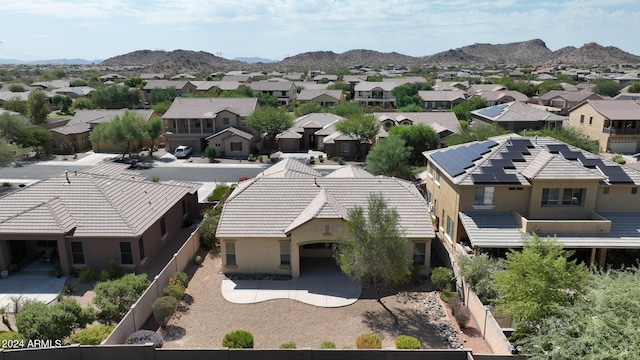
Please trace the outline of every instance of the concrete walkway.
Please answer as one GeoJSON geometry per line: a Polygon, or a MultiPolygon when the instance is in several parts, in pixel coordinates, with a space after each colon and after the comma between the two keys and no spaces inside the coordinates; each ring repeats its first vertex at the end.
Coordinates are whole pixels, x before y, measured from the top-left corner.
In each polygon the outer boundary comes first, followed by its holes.
{"type": "Polygon", "coordinates": [[[52,264],[43,263],[37,259],[35,262],[6,278],[0,279],[0,308],[6,308],[8,312],[13,312],[14,308],[14,300],[22,297],[22,301],[29,300],[39,301],[47,304],[55,300],[57,296],[61,293],[62,288],[68,277],[66,276],[59,278],[49,275],[49,271],[53,268],[52,264]]]}
{"type": "Polygon", "coordinates": [[[289,280],[232,280],[226,279],[222,281],[221,290],[223,296],[227,301],[238,304],[249,304],[276,299],[290,299],[318,307],[340,307],[350,305],[357,301],[361,293],[361,286],[343,274],[332,259],[304,259],[305,265],[302,270],[300,277],[289,280]]]}

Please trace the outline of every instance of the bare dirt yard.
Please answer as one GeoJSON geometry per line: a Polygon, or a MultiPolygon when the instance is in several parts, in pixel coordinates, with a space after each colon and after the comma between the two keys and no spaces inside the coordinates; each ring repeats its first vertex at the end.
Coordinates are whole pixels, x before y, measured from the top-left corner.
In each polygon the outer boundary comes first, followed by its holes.
{"type": "MultiPolygon", "coordinates": [[[[286,299],[272,300],[254,304],[235,304],[228,302],[222,297],[220,289],[223,276],[220,272],[221,264],[219,256],[209,254],[201,267],[187,272],[193,274],[188,289],[188,301],[182,303],[166,328],[157,330],[165,337],[164,348],[216,348],[221,346],[224,335],[229,332],[240,329],[253,333],[255,348],[277,348],[283,343],[294,342],[298,348],[318,348],[323,341],[333,341],[338,348],[355,348],[356,339],[360,334],[374,333],[382,337],[382,348],[395,348],[395,338],[399,335],[410,335],[419,339],[423,348],[444,348],[459,347],[470,348],[476,353],[491,353],[490,349],[481,337],[477,327],[472,321],[462,333],[449,312],[429,283],[384,294],[383,303],[399,317],[399,326],[395,328],[393,319],[376,300],[372,289],[364,289],[360,299],[352,305],[339,308],[321,308],[286,299]]],[[[150,320],[146,327],[156,330],[158,325],[150,320]]]]}

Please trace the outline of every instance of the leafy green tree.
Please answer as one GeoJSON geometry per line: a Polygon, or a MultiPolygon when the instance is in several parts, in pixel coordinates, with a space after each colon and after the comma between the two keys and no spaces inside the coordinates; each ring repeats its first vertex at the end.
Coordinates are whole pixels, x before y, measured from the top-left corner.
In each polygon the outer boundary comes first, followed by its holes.
{"type": "Polygon", "coordinates": [[[637,82],[633,82],[628,88],[627,91],[630,93],[640,93],[640,82],[636,81],[637,82]]]}
{"type": "Polygon", "coordinates": [[[401,108],[412,104],[421,107],[422,105],[422,101],[418,93],[421,90],[432,90],[431,84],[427,83],[413,82],[415,83],[409,83],[397,86],[390,91],[396,100],[395,102],[397,107],[401,108]]]}
{"type": "Polygon", "coordinates": [[[329,90],[340,90],[344,93],[346,94],[350,94],[351,89],[351,85],[350,84],[343,81],[337,81],[332,84],[328,85],[327,88],[329,90]]]}
{"type": "Polygon", "coordinates": [[[586,290],[586,294],[575,301],[573,305],[558,308],[554,314],[543,321],[537,331],[524,339],[519,345],[523,347],[521,352],[531,359],[636,359],[640,351],[640,307],[638,303],[640,296],[640,274],[636,266],[625,270],[613,271],[591,275],[589,285],[586,290]]]}
{"type": "Polygon", "coordinates": [[[294,120],[284,109],[267,106],[268,107],[262,107],[254,111],[253,114],[245,118],[244,124],[250,127],[261,134],[266,134],[268,145],[268,154],[271,154],[274,139],[276,135],[290,128],[293,124],[294,120]]]}
{"type": "Polygon", "coordinates": [[[151,104],[155,104],[167,102],[172,102],[177,95],[176,87],[172,86],[165,89],[157,88],[152,89],[149,94],[149,100],[151,104]]]}
{"type": "Polygon", "coordinates": [[[113,325],[100,324],[82,329],[74,333],[70,337],[70,344],[91,345],[100,345],[102,341],[106,339],[116,326],[113,325]]]}
{"type": "Polygon", "coordinates": [[[81,79],[77,79],[72,81],[71,80],[70,85],[71,87],[75,87],[88,86],[88,85],[87,81],[81,79]]]}
{"type": "Polygon", "coordinates": [[[132,144],[137,141],[144,140],[147,136],[144,129],[144,118],[138,113],[131,111],[125,111],[124,115],[114,117],[111,122],[101,123],[91,132],[90,137],[91,142],[95,144],[102,140],[110,143],[115,146],[124,147],[123,157],[129,152],[132,144]]]}
{"type": "Polygon", "coordinates": [[[382,140],[371,148],[366,158],[367,170],[375,175],[382,175],[406,179],[411,181],[413,176],[409,168],[409,159],[412,148],[406,145],[404,140],[400,136],[394,135],[382,140]]]}
{"type": "Polygon", "coordinates": [[[538,85],[538,95],[542,95],[552,90],[563,90],[563,88],[560,82],[560,81],[555,80],[553,81],[546,81],[538,85]]]}
{"type": "Polygon", "coordinates": [[[27,101],[24,101],[17,97],[14,97],[4,102],[3,107],[6,110],[17,112],[25,116],[27,116],[27,101]]]}
{"type": "Polygon", "coordinates": [[[479,96],[474,96],[454,106],[452,110],[455,113],[458,120],[463,120],[470,121],[472,118],[471,111],[487,107],[487,103],[486,100],[479,96]]]}
{"type": "Polygon", "coordinates": [[[95,295],[92,301],[100,311],[100,316],[105,319],[112,321],[116,321],[122,318],[128,312],[130,308],[138,299],[147,288],[150,282],[145,274],[136,275],[134,274],[127,274],[120,278],[115,280],[98,282],[95,287],[95,295]]]}
{"type": "Polygon", "coordinates": [[[140,104],[140,96],[139,89],[131,89],[126,86],[116,84],[105,88],[96,90],[91,97],[93,104],[98,108],[114,109],[131,108],[140,104]]]}
{"type": "Polygon", "coordinates": [[[363,114],[363,110],[359,103],[351,101],[347,101],[339,104],[329,109],[329,112],[339,116],[345,117],[358,114],[363,114]]]}
{"type": "Polygon", "coordinates": [[[528,132],[528,135],[548,136],[574,146],[590,152],[596,154],[600,153],[600,147],[598,141],[591,140],[578,129],[569,127],[564,127],[560,128],[556,128],[552,130],[548,129],[543,129],[533,132],[528,132]]]}
{"type": "Polygon", "coordinates": [[[299,105],[294,111],[294,113],[296,117],[300,117],[311,113],[320,113],[324,112],[324,110],[320,103],[311,101],[312,102],[306,102],[299,105]]]}
{"type": "Polygon", "coordinates": [[[91,100],[92,99],[86,98],[78,98],[73,101],[73,109],[78,110],[90,109],[94,109],[96,107],[95,106],[91,100]]]}
{"type": "Polygon", "coordinates": [[[49,131],[39,126],[35,125],[27,128],[22,131],[18,138],[17,143],[24,147],[31,147],[36,154],[38,154],[42,152],[46,153],[47,149],[50,144],[53,137],[49,131]]]}
{"type": "Polygon", "coordinates": [[[3,167],[8,165],[13,162],[16,156],[13,151],[12,147],[3,139],[0,139],[0,167],[3,167]]]}
{"type": "Polygon", "coordinates": [[[10,84],[8,90],[11,92],[25,92],[26,90],[22,84],[10,84]]]}
{"type": "Polygon", "coordinates": [[[491,137],[498,136],[507,133],[507,131],[496,125],[477,125],[473,127],[466,127],[462,128],[460,132],[449,137],[446,141],[447,145],[450,146],[475,141],[483,141],[491,137]]]}
{"type": "Polygon", "coordinates": [[[505,269],[494,274],[493,284],[500,296],[494,301],[498,309],[511,316],[513,320],[519,323],[515,334],[516,338],[524,335],[533,333],[543,320],[556,314],[560,308],[572,305],[574,301],[582,295],[588,282],[589,269],[582,263],[568,259],[573,253],[563,249],[554,238],[542,239],[535,234],[524,236],[523,250],[510,250],[507,254],[504,263],[505,269]]]}
{"type": "Polygon", "coordinates": [[[160,102],[162,103],[154,104],[150,107],[157,113],[162,115],[163,114],[170,108],[171,104],[171,102],[160,102]]]}
{"type": "Polygon", "coordinates": [[[501,261],[497,259],[492,259],[485,253],[472,256],[458,256],[458,263],[460,274],[484,304],[488,304],[494,299],[499,295],[493,285],[493,278],[496,273],[504,269],[501,261]]]}
{"type": "Polygon", "coordinates": [[[69,110],[73,102],[73,101],[69,96],[57,94],[53,96],[52,101],[54,104],[59,106],[60,107],[60,111],[65,114],[69,113],[69,110]]]}
{"type": "Polygon", "coordinates": [[[24,304],[22,308],[16,315],[16,324],[20,333],[30,340],[61,340],[67,337],[76,329],[81,328],[93,321],[95,317],[91,309],[87,308],[83,309],[76,300],[70,299],[66,299],[54,305],[48,306],[41,302],[32,302],[24,304]]]}
{"type": "Polygon", "coordinates": [[[398,109],[399,112],[422,112],[423,110],[421,106],[416,104],[411,103],[411,104],[406,105],[398,109]]]}
{"type": "Polygon", "coordinates": [[[417,125],[405,126],[394,126],[389,131],[389,137],[397,135],[403,139],[407,148],[407,152],[410,147],[411,148],[408,159],[410,165],[417,166],[421,166],[425,164],[425,159],[422,153],[429,150],[436,149],[439,144],[439,137],[435,130],[429,126],[424,124],[415,124],[417,125]]]}
{"type": "Polygon", "coordinates": [[[164,131],[164,123],[162,119],[157,117],[151,119],[144,125],[144,129],[146,133],[151,140],[151,144],[149,148],[149,156],[153,156],[153,150],[155,146],[156,140],[164,131]]]}
{"type": "Polygon", "coordinates": [[[349,211],[348,218],[343,228],[343,235],[339,242],[334,246],[336,261],[344,273],[352,279],[364,283],[373,283],[377,301],[387,310],[394,319],[397,326],[398,320],[396,315],[384,305],[381,299],[379,284],[380,279],[383,286],[394,286],[406,280],[411,264],[405,253],[407,241],[399,224],[399,215],[395,209],[389,208],[381,194],[370,194],[368,201],[368,209],[366,216],[363,208],[357,206],[349,211]]]}
{"type": "MultiPolygon", "coordinates": [[[[336,129],[344,134],[352,137],[356,141],[358,145],[368,143],[375,138],[380,128],[380,123],[373,115],[360,113],[358,114],[352,114],[336,123],[336,129]]],[[[356,145],[356,159],[361,159],[361,147],[356,145]]]]}
{"type": "Polygon", "coordinates": [[[205,153],[211,163],[215,162],[215,159],[218,154],[218,152],[215,146],[210,145],[205,148],[205,153]]]}
{"type": "Polygon", "coordinates": [[[48,106],[48,100],[46,94],[41,90],[36,89],[32,91],[29,95],[27,102],[27,116],[32,120],[33,124],[37,125],[45,123],[50,110],[48,106]]]}
{"type": "Polygon", "coordinates": [[[620,84],[613,80],[603,79],[596,79],[591,81],[597,85],[593,88],[593,92],[602,96],[614,97],[619,94],[621,89],[620,84]]]}
{"type": "Polygon", "coordinates": [[[141,88],[145,85],[142,85],[146,82],[144,80],[138,77],[131,77],[127,78],[123,81],[124,85],[125,85],[131,88],[141,88]]]}
{"type": "Polygon", "coordinates": [[[26,129],[30,125],[29,120],[19,115],[15,115],[5,112],[0,114],[0,137],[8,140],[17,139],[24,129],[26,129]]]}

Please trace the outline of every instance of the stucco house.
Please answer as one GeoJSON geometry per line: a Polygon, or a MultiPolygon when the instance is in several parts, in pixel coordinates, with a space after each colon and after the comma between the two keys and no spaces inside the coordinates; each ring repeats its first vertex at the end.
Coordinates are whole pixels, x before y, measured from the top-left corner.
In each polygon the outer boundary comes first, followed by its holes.
{"type": "Polygon", "coordinates": [[[231,127],[247,132],[254,133],[243,124],[243,120],[254,112],[259,106],[257,98],[176,98],[163,116],[165,124],[165,135],[167,149],[172,152],[177,146],[184,145],[191,146],[194,152],[202,152],[208,144],[207,137],[225,129],[231,127]]]}
{"type": "Polygon", "coordinates": [[[569,111],[569,120],[570,124],[581,131],[590,138],[599,142],[600,148],[605,151],[634,154],[640,152],[640,104],[634,101],[614,100],[586,100],[569,111]]]}
{"type": "Polygon", "coordinates": [[[423,105],[422,106],[425,111],[449,111],[456,105],[466,100],[466,93],[463,91],[453,91],[431,90],[418,91],[418,95],[421,99],[423,105]]]}
{"type": "Polygon", "coordinates": [[[195,94],[196,90],[196,85],[189,81],[185,80],[149,80],[143,88],[144,95],[145,97],[145,101],[150,102],[150,94],[152,90],[156,89],[160,89],[165,90],[171,88],[176,88],[176,96],[181,96],[187,94],[195,94]]]}
{"type": "Polygon", "coordinates": [[[568,115],[570,109],[582,103],[587,100],[602,100],[601,96],[592,92],[554,90],[552,90],[539,97],[539,101],[542,105],[559,109],[559,114],[564,115],[568,115]]]}
{"type": "Polygon", "coordinates": [[[388,136],[388,132],[392,127],[401,125],[410,126],[410,125],[423,124],[431,127],[438,135],[441,142],[441,146],[444,146],[444,140],[451,135],[459,132],[460,128],[458,120],[455,114],[451,112],[374,112],[373,116],[379,120],[381,124],[381,128],[378,135],[379,138],[384,138],[388,136]]]}
{"type": "Polygon", "coordinates": [[[0,269],[5,270],[12,264],[22,266],[41,259],[46,253],[59,263],[64,274],[89,266],[98,271],[105,269],[112,260],[129,271],[143,271],[148,264],[180,229],[187,220],[198,217],[198,212],[193,205],[197,203],[197,190],[201,184],[182,182],[155,183],[147,180],[138,172],[127,170],[128,164],[105,163],[85,170],[62,173],[0,197],[0,269]]]}
{"type": "Polygon", "coordinates": [[[229,127],[204,139],[208,142],[208,144],[216,148],[218,156],[221,157],[246,159],[250,153],[253,147],[257,147],[261,139],[259,135],[243,131],[233,127],[229,127]]]}
{"type": "Polygon", "coordinates": [[[276,78],[260,81],[255,81],[248,85],[254,92],[259,92],[263,94],[275,96],[278,100],[279,106],[286,106],[292,103],[296,99],[297,93],[296,86],[292,81],[276,78]]]}
{"type": "Polygon", "coordinates": [[[391,90],[400,85],[395,82],[375,82],[361,81],[356,83],[354,89],[354,100],[363,106],[380,107],[378,108],[386,109],[395,107],[395,97],[391,94],[391,90]]]}
{"type": "MultiPolygon", "coordinates": [[[[542,137],[522,137],[512,134],[480,142],[476,142],[425,152],[428,167],[423,188],[438,228],[442,233],[445,244],[451,249],[477,253],[486,252],[499,256],[508,249],[522,247],[522,234],[534,232],[543,237],[556,236],[559,243],[568,249],[575,250],[578,258],[588,263],[603,267],[622,258],[637,259],[640,254],[640,171],[622,166],[552,138],[542,137]]],[[[631,265],[635,259],[625,263],[631,265]]]]}
{"type": "Polygon", "coordinates": [[[513,102],[515,101],[522,102],[527,102],[530,98],[524,94],[514,90],[503,90],[501,91],[483,91],[478,94],[481,97],[486,101],[488,106],[490,106],[513,102]]]}
{"type": "Polygon", "coordinates": [[[320,104],[323,108],[327,108],[335,106],[345,101],[345,96],[341,90],[310,90],[304,89],[297,95],[296,100],[301,103],[310,102],[316,102],[320,104]]]}
{"type": "Polygon", "coordinates": [[[515,102],[505,103],[471,111],[474,126],[483,124],[488,125],[492,124],[508,130],[516,132],[529,129],[538,130],[544,128],[553,129],[557,127],[561,127],[565,117],[534,107],[522,102],[514,101],[515,102]]]}
{"type": "Polygon", "coordinates": [[[286,131],[276,136],[278,147],[281,151],[290,152],[295,152],[319,149],[320,150],[324,149],[324,138],[336,132],[334,124],[343,119],[342,117],[329,113],[310,113],[296,119],[292,127],[286,131]]]}
{"type": "Polygon", "coordinates": [[[406,254],[423,273],[428,273],[430,264],[431,241],[435,236],[427,203],[413,184],[400,179],[372,175],[362,170],[339,169],[323,177],[297,160],[289,159],[280,162],[260,176],[240,183],[226,201],[221,216],[216,236],[220,240],[223,268],[224,273],[249,273],[290,275],[294,277],[304,276],[300,267],[309,258],[333,258],[332,244],[339,241],[350,210],[357,206],[367,211],[369,194],[382,194],[389,207],[396,209],[400,217],[399,224],[408,240],[406,254]],[[255,204],[268,204],[268,206],[255,206],[255,204]]]}

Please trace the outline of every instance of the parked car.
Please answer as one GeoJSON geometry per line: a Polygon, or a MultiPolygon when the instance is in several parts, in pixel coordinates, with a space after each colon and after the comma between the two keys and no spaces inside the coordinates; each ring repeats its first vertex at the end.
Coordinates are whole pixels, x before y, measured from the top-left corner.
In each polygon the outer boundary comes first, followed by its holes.
{"type": "Polygon", "coordinates": [[[174,152],[174,156],[177,158],[184,158],[188,157],[191,153],[192,152],[192,148],[188,146],[184,145],[181,145],[177,147],[174,152]]]}

